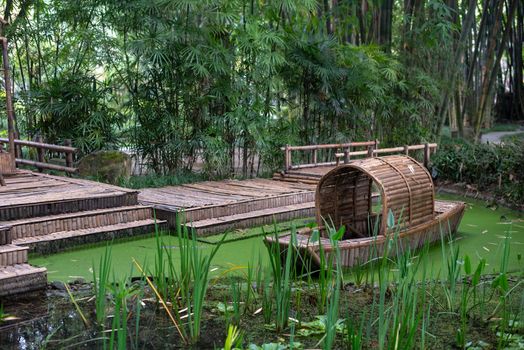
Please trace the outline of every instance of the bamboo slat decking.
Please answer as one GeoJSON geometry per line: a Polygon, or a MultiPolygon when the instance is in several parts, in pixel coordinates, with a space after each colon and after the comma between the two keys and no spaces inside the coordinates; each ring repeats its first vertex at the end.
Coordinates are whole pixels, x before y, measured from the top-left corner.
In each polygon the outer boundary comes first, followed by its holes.
{"type": "Polygon", "coordinates": [[[166,221],[154,220],[152,207],[138,205],[138,191],[126,189],[92,181],[47,175],[19,170],[14,174],[5,177],[6,186],[0,187],[0,297],[46,287],[46,269],[27,265],[28,250],[46,254],[63,250],[76,245],[153,232],[156,224],[165,227],[166,221]]]}
{"type": "Polygon", "coordinates": [[[6,186],[0,187],[0,220],[14,220],[49,215],[122,206],[127,205],[133,205],[137,203],[137,191],[117,187],[90,181],[35,173],[27,171],[20,171],[12,176],[5,177],[6,186]]]}
{"type": "Polygon", "coordinates": [[[273,174],[273,180],[294,183],[303,183],[312,185],[316,185],[322,176],[331,170],[335,168],[335,166],[328,165],[330,166],[320,166],[312,168],[296,169],[292,169],[285,172],[279,172],[273,174]]]}
{"type": "Polygon", "coordinates": [[[156,208],[157,217],[168,221],[171,227],[175,227],[177,214],[183,212],[184,221],[200,235],[217,233],[232,229],[255,226],[302,217],[312,216],[314,212],[314,185],[303,183],[291,183],[262,179],[251,179],[249,180],[230,180],[201,182],[203,183],[140,190],[139,199],[140,204],[150,205],[156,208]]]}

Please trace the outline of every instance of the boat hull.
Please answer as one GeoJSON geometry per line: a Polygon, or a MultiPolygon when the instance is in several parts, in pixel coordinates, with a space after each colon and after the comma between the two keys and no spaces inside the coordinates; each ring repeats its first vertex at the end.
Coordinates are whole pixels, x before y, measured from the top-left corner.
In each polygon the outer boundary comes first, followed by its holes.
{"type": "MultiPolygon", "coordinates": [[[[403,231],[399,232],[396,237],[387,237],[382,235],[366,238],[344,240],[337,242],[340,249],[340,264],[344,267],[351,267],[364,264],[372,259],[384,256],[386,252],[390,256],[396,255],[399,251],[414,250],[455,234],[457,230],[465,210],[464,202],[446,201],[435,201],[435,218],[429,221],[403,231]],[[396,248],[391,250],[393,240],[396,248]]],[[[294,245],[289,243],[292,239],[291,234],[283,235],[279,237],[265,237],[265,243],[270,246],[278,245],[280,252],[284,252],[291,246],[303,257],[298,260],[309,263],[308,268],[320,267],[321,263],[321,248],[324,253],[324,261],[330,261],[330,255],[335,252],[335,248],[327,238],[322,238],[314,242],[310,239],[311,229],[304,229],[296,232],[294,245]]]]}

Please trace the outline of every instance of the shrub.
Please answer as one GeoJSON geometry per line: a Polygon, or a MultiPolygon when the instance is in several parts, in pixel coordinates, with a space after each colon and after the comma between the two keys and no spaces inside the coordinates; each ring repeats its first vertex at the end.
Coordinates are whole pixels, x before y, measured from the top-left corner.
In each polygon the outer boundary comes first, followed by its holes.
{"type": "Polygon", "coordinates": [[[475,186],[480,190],[492,190],[496,194],[513,204],[520,206],[524,204],[524,141],[518,141],[501,145],[493,144],[475,144],[463,141],[457,142],[444,141],[432,161],[434,167],[437,171],[439,178],[459,182],[464,182],[475,186]]]}

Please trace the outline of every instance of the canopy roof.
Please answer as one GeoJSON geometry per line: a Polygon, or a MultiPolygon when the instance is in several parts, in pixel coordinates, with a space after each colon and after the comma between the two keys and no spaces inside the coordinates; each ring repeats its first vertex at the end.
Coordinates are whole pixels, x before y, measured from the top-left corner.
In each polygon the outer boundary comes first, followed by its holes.
{"type": "Polygon", "coordinates": [[[401,155],[395,155],[358,160],[335,168],[323,176],[317,186],[316,196],[317,221],[319,226],[324,226],[324,222],[333,223],[337,229],[344,224],[356,237],[369,236],[372,230],[371,223],[378,225],[380,234],[384,234],[394,229],[386,224],[389,211],[394,215],[395,228],[403,229],[424,223],[434,217],[434,186],[430,175],[423,165],[410,157],[401,155]],[[377,214],[373,214],[372,194],[373,182],[381,195],[381,201],[382,207],[377,214]]]}

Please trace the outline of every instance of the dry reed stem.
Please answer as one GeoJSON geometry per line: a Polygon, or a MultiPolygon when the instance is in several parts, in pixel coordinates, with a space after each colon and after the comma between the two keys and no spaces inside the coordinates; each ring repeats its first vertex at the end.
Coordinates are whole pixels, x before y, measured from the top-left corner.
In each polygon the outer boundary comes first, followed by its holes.
{"type": "Polygon", "coordinates": [[[133,256],[132,260],[133,262],[144,277],[151,288],[159,299],[162,305],[166,311],[171,320],[175,326],[178,332],[184,343],[188,343],[179,326],[177,322],[172,314],[169,309],[167,305],[153,284],[150,280],[146,275],[143,269],[135,259],[133,256]]]}

